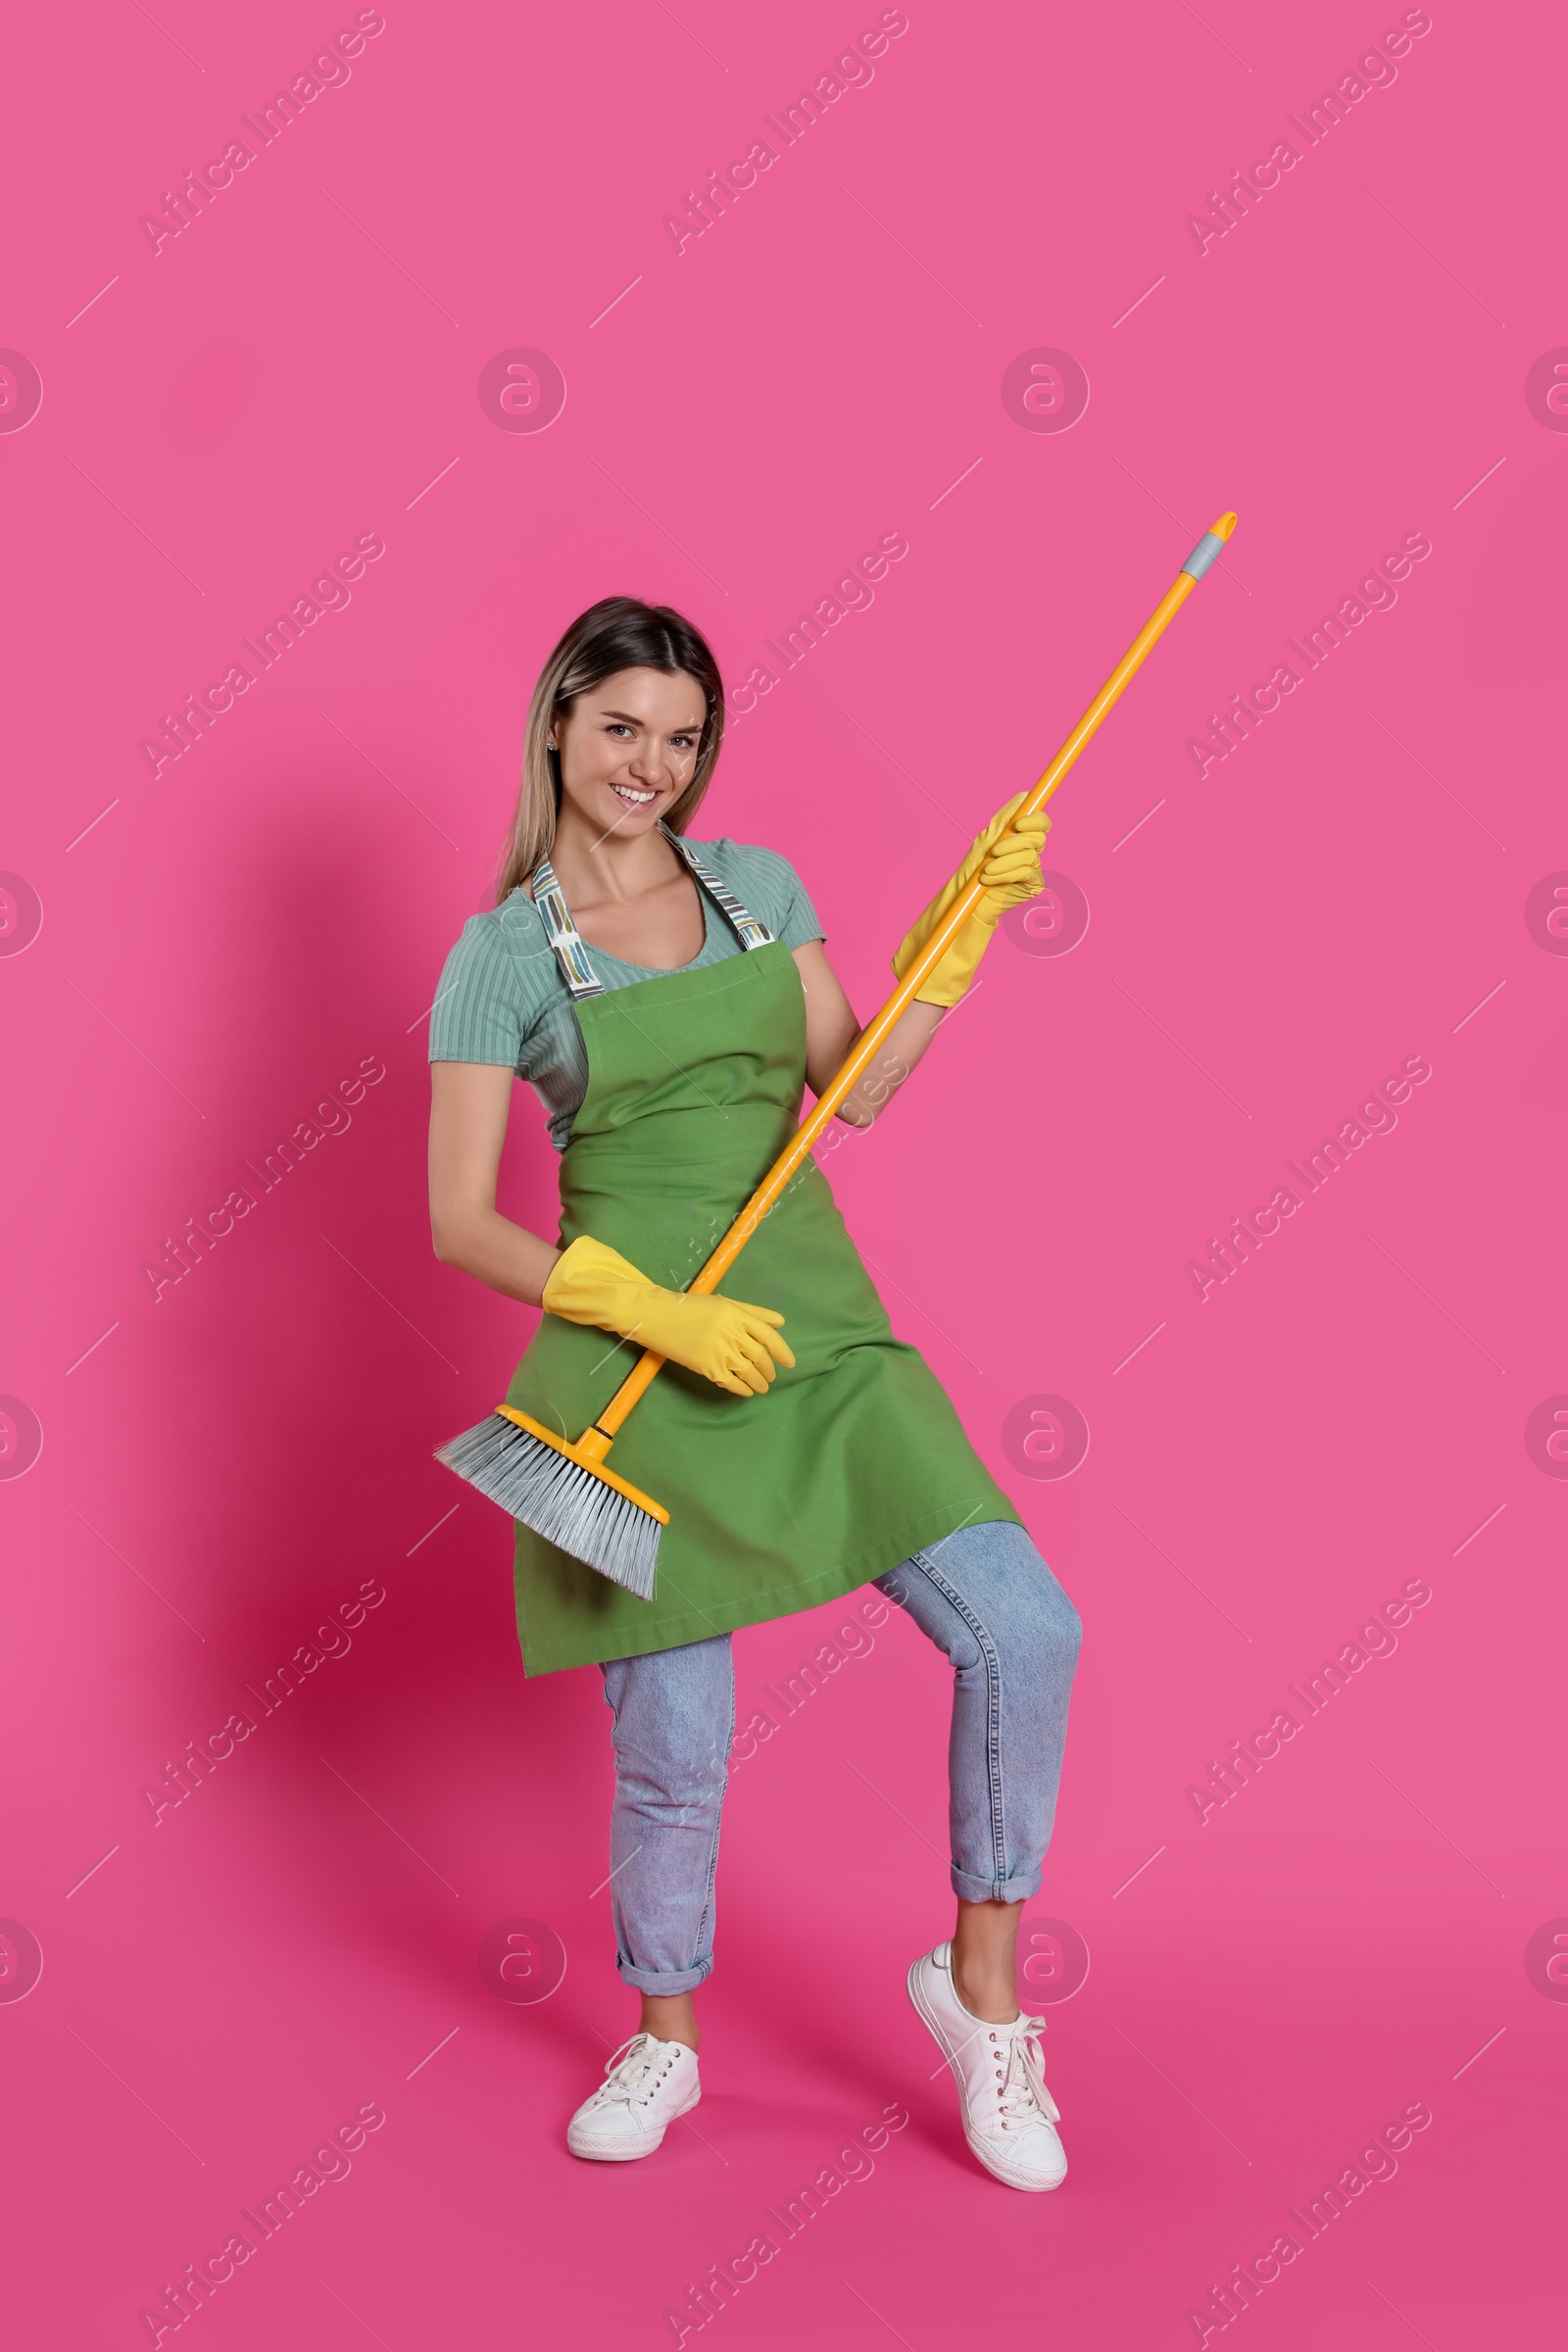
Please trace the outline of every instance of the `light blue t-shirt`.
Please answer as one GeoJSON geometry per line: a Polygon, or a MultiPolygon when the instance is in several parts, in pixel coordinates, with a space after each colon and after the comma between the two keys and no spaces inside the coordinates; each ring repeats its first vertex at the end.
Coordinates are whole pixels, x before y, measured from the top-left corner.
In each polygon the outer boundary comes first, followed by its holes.
{"type": "MultiPolygon", "coordinates": [[[[542,914],[521,885],[498,907],[469,917],[446,961],[431,1017],[428,1059],[505,1065],[530,1084],[549,1114],[550,1135],[558,1151],[564,1151],[588,1085],[587,1053],[571,999],[548,940],[542,914]]],[[[728,891],[790,949],[826,936],[794,867],[772,850],[723,840],[690,845],[728,891]]],[[[705,946],[685,970],[705,967],[745,952],[724,914],[699,884],[706,924],[705,946]]],[[[660,976],[659,968],[627,963],[585,942],[594,968],[607,991],[660,976]]]]}

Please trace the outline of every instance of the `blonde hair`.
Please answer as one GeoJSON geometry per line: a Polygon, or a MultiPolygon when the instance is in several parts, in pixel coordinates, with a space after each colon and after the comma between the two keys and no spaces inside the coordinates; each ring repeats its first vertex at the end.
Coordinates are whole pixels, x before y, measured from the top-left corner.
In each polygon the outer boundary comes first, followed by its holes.
{"type": "Polygon", "coordinates": [[[525,726],[521,789],[497,870],[496,905],[531,876],[554,843],[560,799],[558,760],[548,745],[551,727],[580,697],[615,673],[635,666],[692,676],[704,692],[707,713],[693,777],[663,820],[674,832],[683,833],[702,801],[714,770],[725,727],[723,683],[712,652],[698,630],[677,612],[628,597],[610,597],[584,612],[566,629],[541,671],[531,699],[525,726]]]}

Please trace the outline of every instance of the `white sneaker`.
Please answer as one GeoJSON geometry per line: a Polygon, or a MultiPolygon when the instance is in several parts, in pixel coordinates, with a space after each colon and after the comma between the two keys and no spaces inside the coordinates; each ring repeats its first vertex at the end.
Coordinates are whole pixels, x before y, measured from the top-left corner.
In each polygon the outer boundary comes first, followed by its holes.
{"type": "Polygon", "coordinates": [[[573,2115],[567,2131],[567,2147],[576,2157],[607,2161],[629,2161],[657,2150],[669,2124],[695,2107],[701,2096],[697,2053],[681,2042],[662,2040],[640,2032],[615,2051],[606,2065],[606,2081],[573,2115]]]}
{"type": "Polygon", "coordinates": [[[1060,2114],[1045,2083],[1039,2035],[1045,2031],[1045,2019],[1023,2015],[1009,2024],[994,2024],[975,2018],[961,2003],[954,1984],[951,1943],[944,1942],[912,1964],[906,1981],[911,2001],[945,2056],[959,2088],[965,2138],[976,2158],[997,2178],[1021,2190],[1044,2191],[1058,2186],[1068,2171],[1065,2154],[1055,2128],[1060,2114]]]}

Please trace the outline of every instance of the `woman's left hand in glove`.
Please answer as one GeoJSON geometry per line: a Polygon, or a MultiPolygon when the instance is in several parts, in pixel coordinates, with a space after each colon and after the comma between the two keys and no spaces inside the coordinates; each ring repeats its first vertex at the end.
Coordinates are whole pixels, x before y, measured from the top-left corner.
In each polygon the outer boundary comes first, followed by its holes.
{"type": "Polygon", "coordinates": [[[1042,893],[1041,855],[1052,820],[1039,808],[1009,832],[1007,827],[1026,796],[1020,793],[1008,802],[977,839],[958,873],[933,901],[905,939],[893,960],[894,976],[903,979],[956,901],[978,875],[985,894],[916,993],[916,1001],[946,1006],[956,1004],[966,993],[1003,913],[1042,893]]]}

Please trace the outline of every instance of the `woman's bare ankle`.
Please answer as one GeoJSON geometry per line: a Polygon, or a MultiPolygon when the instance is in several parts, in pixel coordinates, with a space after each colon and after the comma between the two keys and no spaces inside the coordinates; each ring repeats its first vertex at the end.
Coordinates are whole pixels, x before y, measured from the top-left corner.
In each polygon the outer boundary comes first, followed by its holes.
{"type": "Polygon", "coordinates": [[[1009,2024],[1021,2014],[1015,1988],[1015,1959],[1017,1933],[1024,1905],[995,1902],[973,1903],[959,1898],[952,1960],[955,1990],[968,2013],[985,2023],[1009,2024]]]}
{"type": "Polygon", "coordinates": [[[964,2009],[979,2022],[995,2024],[1011,2024],[1021,2012],[1014,1988],[1007,1979],[994,1971],[966,1971],[956,1961],[953,1972],[955,1989],[964,2009]]]}
{"type": "Polygon", "coordinates": [[[692,1993],[661,1996],[644,1993],[641,1997],[640,2030],[662,2041],[677,2041],[696,2051],[701,2044],[692,1993]]]}

